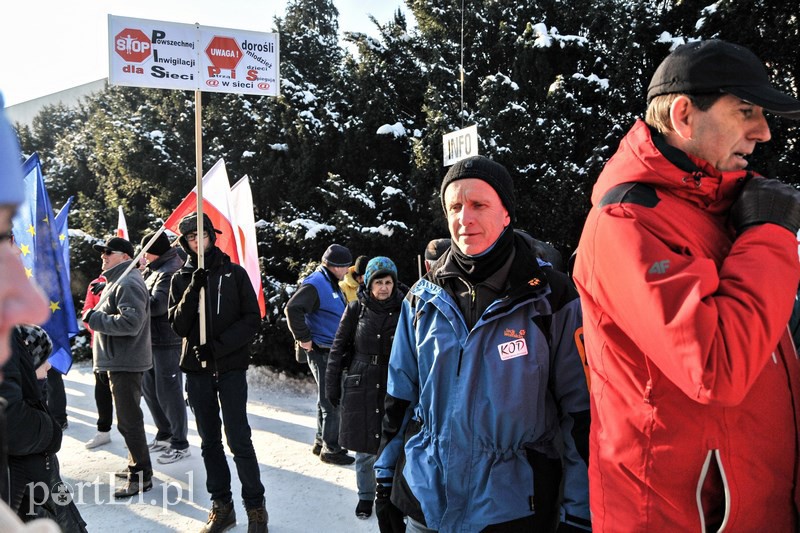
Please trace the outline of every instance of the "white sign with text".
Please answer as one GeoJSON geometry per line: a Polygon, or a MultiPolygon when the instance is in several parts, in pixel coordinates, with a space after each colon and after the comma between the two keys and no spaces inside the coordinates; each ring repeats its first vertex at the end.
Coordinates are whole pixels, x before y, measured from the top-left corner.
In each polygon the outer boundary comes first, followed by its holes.
{"type": "Polygon", "coordinates": [[[477,126],[475,125],[443,135],[443,158],[445,167],[450,166],[460,160],[471,156],[478,155],[478,139],[477,126]]]}
{"type": "Polygon", "coordinates": [[[279,95],[279,34],[265,33],[113,16],[109,14],[109,84],[113,85],[273,96],[279,95]]]}

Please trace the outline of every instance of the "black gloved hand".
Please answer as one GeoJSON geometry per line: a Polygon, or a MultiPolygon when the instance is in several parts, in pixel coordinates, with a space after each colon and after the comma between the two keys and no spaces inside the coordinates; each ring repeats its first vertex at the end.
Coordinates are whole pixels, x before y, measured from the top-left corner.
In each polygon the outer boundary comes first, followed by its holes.
{"type": "Polygon", "coordinates": [[[739,197],[731,208],[730,220],[739,235],[748,227],[767,223],[773,223],[785,228],[795,235],[800,227],[800,192],[792,186],[775,179],[751,178],[744,186],[739,197]]]}
{"type": "Polygon", "coordinates": [[[90,319],[91,316],[95,313],[94,309],[89,309],[82,315],[82,320],[84,323],[88,323],[90,319]]]}
{"type": "Polygon", "coordinates": [[[103,291],[106,286],[106,282],[95,282],[90,284],[90,289],[93,295],[98,295],[103,291]]]}
{"type": "Polygon", "coordinates": [[[190,284],[190,288],[194,291],[198,293],[205,287],[208,277],[208,270],[197,268],[192,274],[192,279],[190,284]]]}
{"type": "Polygon", "coordinates": [[[392,486],[381,483],[377,483],[376,492],[375,509],[380,531],[405,532],[405,525],[403,519],[403,514],[390,500],[392,486]]]}
{"type": "Polygon", "coordinates": [[[334,408],[338,408],[341,402],[341,376],[332,374],[329,379],[326,374],[325,386],[326,396],[328,400],[333,406],[334,408]]]}
{"type": "Polygon", "coordinates": [[[196,346],[193,348],[196,359],[205,367],[209,363],[214,359],[214,354],[212,346],[210,343],[207,343],[202,345],[196,346]]]}

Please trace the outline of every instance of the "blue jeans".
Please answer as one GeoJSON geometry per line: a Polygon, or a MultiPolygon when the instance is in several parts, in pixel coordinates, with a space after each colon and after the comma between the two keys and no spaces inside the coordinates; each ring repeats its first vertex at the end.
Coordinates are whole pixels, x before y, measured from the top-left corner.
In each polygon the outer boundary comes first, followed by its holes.
{"type": "Polygon", "coordinates": [[[245,370],[233,370],[215,376],[211,374],[190,373],[186,376],[189,402],[194,412],[198,432],[201,438],[201,449],[206,471],[206,486],[212,500],[220,500],[227,503],[232,500],[231,483],[231,476],[222,442],[222,423],[224,422],[227,443],[234,456],[234,461],[242,487],[242,498],[246,510],[263,506],[265,489],[260,479],[260,469],[252,442],[251,431],[246,412],[248,391],[245,370]],[[220,408],[223,413],[220,421],[220,408]]]}
{"type": "Polygon", "coordinates": [[[142,393],[154,420],[157,430],[156,439],[163,441],[169,440],[173,449],[184,450],[190,447],[187,438],[188,428],[186,407],[183,394],[183,375],[179,367],[181,346],[155,345],[151,348],[153,352],[153,368],[143,374],[142,393]]]}
{"type": "Polygon", "coordinates": [[[374,466],[377,456],[372,454],[357,452],[355,455],[355,465],[358,494],[359,500],[367,500],[372,501],[375,499],[376,487],[376,480],[374,470],[374,466]]]}
{"type": "Polygon", "coordinates": [[[325,390],[325,377],[329,350],[319,348],[315,346],[313,350],[307,353],[308,363],[318,387],[317,404],[317,430],[316,443],[321,443],[323,447],[322,453],[337,453],[342,449],[338,442],[340,422],[340,411],[331,404],[326,397],[325,390]]]}

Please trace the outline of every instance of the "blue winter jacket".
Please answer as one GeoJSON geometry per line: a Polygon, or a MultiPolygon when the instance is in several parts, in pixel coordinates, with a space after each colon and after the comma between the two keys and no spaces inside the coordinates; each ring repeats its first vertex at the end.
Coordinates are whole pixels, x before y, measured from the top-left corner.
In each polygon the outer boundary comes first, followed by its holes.
{"type": "Polygon", "coordinates": [[[548,269],[547,275],[529,252],[517,246],[505,293],[488,306],[472,330],[468,329],[456,302],[433,270],[415,284],[404,301],[391,354],[382,442],[375,468],[379,484],[393,484],[392,501],[406,514],[441,532],[479,531],[488,526],[528,518],[544,511],[533,504],[548,501],[548,513],[558,521],[559,505],[567,505],[566,514],[581,517],[588,523],[588,484],[586,474],[589,398],[583,363],[578,348],[582,327],[582,314],[578,297],[566,276],[548,269]],[[559,487],[562,474],[565,480],[563,499],[559,487]],[[575,462],[579,450],[584,461],[575,462]],[[534,498],[534,486],[540,493],[534,498]]]}

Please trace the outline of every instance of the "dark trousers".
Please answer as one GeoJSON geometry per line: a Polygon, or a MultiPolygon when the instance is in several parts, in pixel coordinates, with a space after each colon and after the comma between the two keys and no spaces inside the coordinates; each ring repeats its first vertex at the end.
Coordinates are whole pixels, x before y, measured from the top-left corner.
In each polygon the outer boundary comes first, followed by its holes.
{"type": "Polygon", "coordinates": [[[242,487],[242,498],[246,510],[263,506],[265,489],[260,479],[260,470],[251,437],[251,430],[247,417],[247,383],[245,370],[232,370],[216,376],[212,374],[191,373],[186,375],[189,403],[193,410],[198,431],[201,438],[201,449],[206,471],[206,486],[212,500],[231,501],[231,473],[225,455],[222,439],[222,424],[224,423],[227,444],[233,454],[237,471],[242,487]]]}
{"type": "Polygon", "coordinates": [[[49,411],[58,424],[62,426],[67,423],[66,402],[66,396],[62,374],[54,368],[50,368],[47,373],[47,403],[49,411]]]}
{"type": "Polygon", "coordinates": [[[107,372],[94,372],[95,381],[94,396],[98,414],[97,425],[98,432],[108,432],[111,430],[113,421],[113,399],[108,378],[107,372]]]}
{"type": "Polygon", "coordinates": [[[143,372],[109,372],[108,374],[114,403],[116,411],[118,428],[124,439],[128,449],[129,471],[133,476],[141,470],[144,482],[152,478],[152,466],[145,433],[143,415],[140,407],[143,372]]]}
{"type": "Polygon", "coordinates": [[[189,445],[187,438],[188,431],[186,405],[183,394],[183,375],[179,367],[181,345],[172,346],[154,345],[152,349],[153,353],[153,368],[144,373],[142,392],[154,420],[157,430],[156,439],[162,441],[170,440],[171,448],[179,450],[187,449],[189,445]]]}
{"type": "Polygon", "coordinates": [[[338,440],[340,423],[340,410],[332,405],[326,396],[325,387],[325,379],[329,350],[314,346],[313,351],[307,352],[308,364],[317,383],[318,392],[317,401],[317,432],[315,443],[323,445],[323,452],[330,453],[335,453],[341,450],[338,440]]]}

